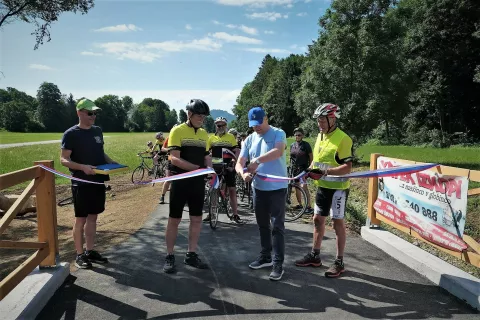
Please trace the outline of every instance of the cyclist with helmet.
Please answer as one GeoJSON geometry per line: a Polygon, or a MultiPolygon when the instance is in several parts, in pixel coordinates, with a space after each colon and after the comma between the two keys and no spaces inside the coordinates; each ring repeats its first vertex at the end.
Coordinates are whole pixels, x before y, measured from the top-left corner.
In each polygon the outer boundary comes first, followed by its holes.
{"type": "Polygon", "coordinates": [[[162,147],[165,140],[165,139],[162,132],[157,132],[155,137],[156,139],[155,145],[153,147],[152,151],[154,156],[153,159],[154,164],[157,165],[158,163],[158,159],[162,154],[164,155],[167,153],[163,152],[162,151],[162,147]],[[157,149],[158,146],[158,151],[157,149]]]}
{"type": "Polygon", "coordinates": [[[312,251],[303,258],[294,262],[298,266],[311,266],[318,267],[322,265],[320,254],[321,242],[324,235],[326,217],[331,213],[337,240],[337,255],[335,261],[325,273],[326,277],[339,277],[345,270],[343,259],[346,237],[346,231],[344,219],[346,205],[350,184],[349,180],[339,178],[329,179],[328,175],[341,176],[350,173],[352,169],[353,151],[351,138],[337,126],[337,121],[340,117],[340,109],[336,104],[326,103],[319,106],[315,111],[313,117],[317,122],[320,132],[316,141],[313,153],[313,162],[308,169],[312,169],[309,175],[314,179],[317,186],[314,215],[314,238],[312,251]]]}
{"type": "MultiPolygon", "coordinates": [[[[235,161],[238,157],[240,152],[239,146],[234,135],[232,133],[226,132],[227,123],[227,119],[223,117],[219,117],[215,119],[216,133],[210,136],[208,144],[210,147],[213,165],[216,170],[215,165],[218,161],[222,163],[230,164],[225,175],[225,180],[228,190],[230,198],[230,201],[233,213],[232,220],[238,223],[242,221],[241,220],[238,214],[237,198],[236,193],[236,173],[234,169],[235,165],[235,161]],[[228,153],[224,154],[222,149],[226,149],[235,154],[235,159],[234,159],[232,155],[228,153]]],[[[204,220],[206,222],[210,221],[211,218],[209,214],[204,220]]]]}
{"type": "MultiPolygon", "coordinates": [[[[171,157],[169,153],[168,145],[168,141],[169,139],[167,136],[164,141],[161,151],[169,156],[167,157],[168,163],[167,168],[165,172],[165,177],[171,176],[170,175],[171,161],[171,157]]],[[[169,192],[170,184],[171,186],[171,181],[167,181],[163,183],[162,190],[162,194],[160,199],[159,204],[164,204],[165,202],[165,195],[168,190],[169,192]]],[[[179,125],[175,124],[172,128],[172,129],[179,125]]]]}
{"type": "MultiPolygon", "coordinates": [[[[312,149],[309,143],[303,140],[304,132],[302,128],[295,128],[294,130],[295,142],[292,143],[290,147],[290,163],[293,177],[296,176],[302,172],[307,170],[311,163],[313,158],[312,149]]],[[[306,192],[307,198],[307,208],[305,212],[307,214],[313,213],[313,209],[311,207],[310,193],[308,189],[308,185],[304,183],[303,188],[306,192]]],[[[299,208],[301,208],[301,195],[299,190],[296,195],[299,202],[299,208]]]]}
{"type": "MultiPolygon", "coordinates": [[[[196,176],[172,181],[171,185],[169,207],[169,217],[166,232],[167,255],[163,269],[167,274],[175,271],[175,263],[174,248],[185,204],[189,206],[190,224],[188,242],[188,250],[184,259],[184,263],[193,267],[205,270],[209,266],[202,262],[196,253],[198,241],[201,229],[204,197],[204,176],[196,176]]],[[[171,161],[171,166],[170,170],[172,175],[180,174],[211,166],[211,159],[209,153],[208,134],[202,127],[206,116],[210,115],[210,107],[201,99],[191,99],[186,107],[188,121],[173,128],[169,134],[168,145],[171,161]]]]}

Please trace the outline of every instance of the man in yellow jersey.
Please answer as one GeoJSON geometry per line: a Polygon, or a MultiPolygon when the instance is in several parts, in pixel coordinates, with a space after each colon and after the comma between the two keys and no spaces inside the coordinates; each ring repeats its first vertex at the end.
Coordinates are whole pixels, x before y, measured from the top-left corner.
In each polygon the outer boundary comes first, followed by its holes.
{"type": "MultiPolygon", "coordinates": [[[[236,180],[235,182],[236,174],[234,169],[235,165],[235,159],[238,159],[240,151],[236,138],[232,133],[226,132],[227,123],[227,119],[223,117],[219,117],[215,119],[216,134],[209,137],[209,145],[211,149],[212,160],[214,168],[217,163],[224,163],[229,164],[225,177],[225,181],[229,192],[231,206],[233,213],[232,220],[238,223],[241,222],[238,212],[236,189],[236,180]],[[235,158],[234,160],[232,154],[223,154],[223,149],[226,149],[234,153],[235,158]]],[[[207,222],[211,219],[210,215],[203,221],[207,222]]]]}
{"type": "MultiPolygon", "coordinates": [[[[206,264],[201,261],[196,253],[197,245],[201,230],[204,196],[204,176],[198,176],[172,181],[170,193],[169,210],[169,218],[166,233],[167,254],[163,270],[167,273],[175,272],[175,263],[174,248],[185,204],[189,206],[190,224],[188,242],[188,250],[184,260],[185,264],[201,269],[209,268],[206,264]]],[[[199,99],[192,99],[186,106],[188,121],[172,128],[168,140],[168,144],[171,160],[171,174],[175,175],[192,171],[202,168],[211,167],[211,159],[209,155],[208,134],[202,127],[206,116],[210,114],[209,106],[203,101],[199,99]]]]}
{"type": "Polygon", "coordinates": [[[320,254],[321,242],[324,235],[326,217],[331,213],[337,242],[337,255],[334,262],[324,274],[328,277],[339,277],[345,270],[343,258],[346,239],[346,231],[344,219],[346,205],[350,184],[349,180],[345,178],[330,178],[329,175],[336,176],[341,176],[351,172],[353,159],[352,140],[347,134],[337,127],[337,120],[340,116],[340,109],[337,105],[326,103],[319,106],[315,111],[313,116],[317,121],[320,132],[316,141],[313,153],[313,161],[309,168],[311,176],[315,179],[315,183],[318,187],[315,200],[313,249],[304,258],[296,261],[295,266],[311,266],[318,267],[322,265],[320,254]]]}

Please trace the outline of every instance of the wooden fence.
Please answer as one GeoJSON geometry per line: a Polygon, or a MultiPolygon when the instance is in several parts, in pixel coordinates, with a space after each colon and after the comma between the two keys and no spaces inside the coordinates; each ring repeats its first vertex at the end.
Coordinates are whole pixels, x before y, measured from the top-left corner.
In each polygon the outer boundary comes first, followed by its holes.
{"type": "Polygon", "coordinates": [[[57,265],[56,258],[58,254],[58,246],[57,223],[56,200],[54,175],[39,167],[39,164],[53,168],[53,161],[36,161],[34,166],[24,169],[0,175],[0,191],[27,181],[31,181],[19,197],[0,220],[0,236],[4,232],[20,210],[34,192],[36,193],[37,220],[38,232],[38,241],[34,242],[0,240],[0,248],[15,249],[32,249],[36,251],[25,261],[0,282],[0,302],[10,292],[31,272],[38,266],[43,267],[52,267],[57,265]]]}
{"type": "MultiPolygon", "coordinates": [[[[432,243],[422,237],[415,231],[411,228],[395,223],[382,215],[377,213],[374,206],[378,196],[378,178],[369,178],[368,205],[368,213],[367,226],[378,225],[383,222],[403,232],[412,236],[433,246],[438,249],[475,266],[480,268],[480,244],[471,237],[467,235],[463,235],[463,240],[468,246],[467,250],[460,252],[447,249],[432,243]]],[[[480,182],[480,171],[465,169],[440,165],[428,170],[441,174],[467,177],[469,181],[480,182]]],[[[370,170],[377,170],[377,158],[383,155],[375,153],[370,156],[370,170]]],[[[423,164],[422,162],[418,162],[392,158],[389,157],[389,159],[407,164],[423,164]]],[[[468,190],[468,196],[480,195],[480,188],[476,188],[474,189],[468,190]]]]}

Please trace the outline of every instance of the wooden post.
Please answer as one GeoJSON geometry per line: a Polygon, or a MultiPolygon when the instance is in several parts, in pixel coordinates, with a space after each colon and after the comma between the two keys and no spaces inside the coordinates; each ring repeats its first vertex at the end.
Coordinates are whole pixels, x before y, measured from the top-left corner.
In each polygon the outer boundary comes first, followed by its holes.
{"type": "MultiPolygon", "coordinates": [[[[38,234],[38,241],[48,243],[48,248],[49,252],[47,257],[40,263],[40,267],[51,266],[56,266],[56,256],[58,252],[57,216],[56,205],[55,180],[54,174],[42,169],[43,173],[43,177],[36,190],[38,234]]],[[[54,162],[50,160],[46,160],[44,161],[37,161],[33,163],[36,165],[43,165],[54,169],[54,162]]]]}
{"type": "MultiPolygon", "coordinates": [[[[369,178],[368,199],[367,223],[367,227],[371,227],[373,225],[380,225],[380,221],[376,217],[376,212],[374,208],[374,204],[378,196],[378,178],[369,178]]],[[[382,155],[377,153],[372,153],[370,159],[370,170],[377,170],[377,159],[382,155]]]]}

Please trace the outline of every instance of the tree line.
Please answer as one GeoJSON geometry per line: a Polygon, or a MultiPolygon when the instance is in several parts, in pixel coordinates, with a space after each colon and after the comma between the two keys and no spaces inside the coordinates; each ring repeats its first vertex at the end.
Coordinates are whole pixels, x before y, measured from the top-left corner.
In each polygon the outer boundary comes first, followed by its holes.
{"type": "MultiPolygon", "coordinates": [[[[21,132],[61,132],[78,123],[78,117],[76,111],[76,104],[82,97],[74,98],[72,94],[62,94],[58,87],[52,83],[45,82],[40,85],[35,98],[14,88],[0,89],[0,127],[8,131],[21,132]]],[[[99,126],[106,132],[169,132],[174,125],[187,121],[187,114],[183,109],[178,112],[160,99],[148,98],[143,99],[141,103],[135,104],[130,96],[105,95],[93,101],[101,110],[95,124],[99,126]]],[[[214,121],[212,117],[207,117],[204,126],[207,131],[214,132],[214,121]]]]}
{"type": "Polygon", "coordinates": [[[245,132],[248,127],[247,113],[252,106],[261,105],[266,109],[271,124],[283,128],[289,136],[295,127],[300,126],[310,135],[318,133],[312,114],[318,104],[328,102],[338,104],[342,110],[340,125],[359,143],[370,141],[371,143],[446,146],[456,143],[470,144],[480,142],[480,0],[335,0],[319,20],[319,37],[308,46],[308,52],[304,55],[292,55],[281,60],[266,54],[255,78],[244,86],[233,110],[238,120],[232,125],[245,132]]]}

